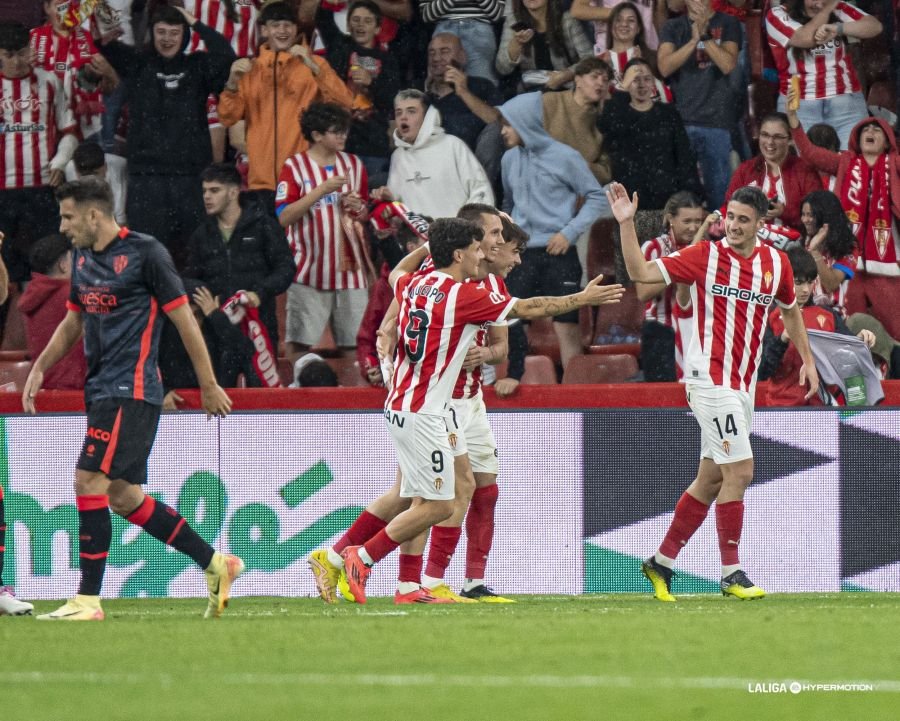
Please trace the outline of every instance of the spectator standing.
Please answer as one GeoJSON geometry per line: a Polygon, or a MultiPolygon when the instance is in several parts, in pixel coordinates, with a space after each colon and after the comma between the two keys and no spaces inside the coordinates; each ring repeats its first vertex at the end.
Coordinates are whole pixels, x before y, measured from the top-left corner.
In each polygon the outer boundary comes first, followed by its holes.
{"type": "MultiPolygon", "coordinates": [[[[807,136],[812,144],[826,149],[836,153],[840,151],[840,140],[836,131],[833,127],[825,123],[818,123],[806,129],[807,136]]],[[[835,192],[835,176],[826,172],[818,171],[823,189],[835,192]]]]}
{"type": "MultiPolygon", "coordinates": [[[[31,358],[36,359],[48,344],[53,333],[66,314],[66,302],[69,297],[72,253],[71,242],[61,234],[53,234],[38,240],[31,252],[32,277],[18,300],[18,308],[24,319],[28,352],[31,358]]],[[[78,343],[55,365],[45,373],[43,387],[49,390],[83,390],[87,369],[83,344],[78,343]]]]}
{"type": "Polygon", "coordinates": [[[613,71],[612,89],[616,89],[621,85],[626,65],[633,57],[645,58],[651,68],[655,77],[656,88],[653,99],[658,102],[672,102],[673,98],[671,90],[657,76],[656,53],[647,46],[646,27],[637,6],[630,2],[619,2],[612,11],[607,22],[609,29],[610,44],[599,56],[609,63],[613,71]]]}
{"type": "Polygon", "coordinates": [[[864,97],[849,51],[848,38],[865,39],[877,36],[883,30],[880,22],[857,7],[841,0],[789,0],[781,5],[773,5],[766,15],[766,30],[779,78],[778,110],[785,111],[791,78],[797,77],[799,96],[798,118],[806,129],[819,122],[829,123],[838,133],[842,148],[847,148],[851,132],[855,125],[868,114],[864,97]]]}
{"type": "Polygon", "coordinates": [[[231,126],[243,119],[246,123],[246,138],[249,163],[249,189],[256,192],[263,207],[275,208],[275,189],[282,166],[289,157],[307,149],[308,143],[297,122],[301,114],[314,100],[321,99],[351,108],[353,100],[351,93],[325,59],[313,55],[308,45],[300,39],[295,13],[285,2],[272,2],[263,9],[258,20],[264,42],[253,60],[242,58],[234,62],[224,90],[219,97],[219,116],[225,126],[231,126]]]}
{"type": "Polygon", "coordinates": [[[732,148],[731,134],[737,123],[736,111],[737,101],[727,77],[735,70],[741,43],[740,22],[730,15],[714,12],[711,7],[711,0],[686,0],[687,14],[668,21],[662,30],[657,60],[660,73],[670,82],[675,96],[675,103],[699,162],[708,208],[721,207],[731,173],[729,157],[732,148]]]}
{"type": "Polygon", "coordinates": [[[334,340],[346,355],[353,355],[356,337],[368,300],[368,276],[371,264],[360,221],[365,221],[364,199],[368,197],[367,177],[364,165],[358,157],[343,151],[351,119],[349,112],[334,104],[314,103],[301,116],[302,133],[310,144],[309,150],[289,158],[281,172],[276,200],[276,212],[282,227],[286,229],[296,265],[295,282],[288,288],[286,342],[289,357],[295,360],[318,341],[327,325],[331,325],[334,340]]]}
{"type": "MultiPolygon", "coordinates": [[[[608,22],[614,9],[621,4],[621,0],[574,0],[570,10],[573,17],[578,20],[592,22],[595,34],[594,41],[594,54],[600,56],[611,47],[612,43],[608,22]]],[[[668,19],[666,0],[636,0],[634,4],[639,13],[640,21],[645,30],[644,37],[647,48],[654,51],[658,48],[659,42],[658,31],[668,19]]]]}
{"type": "Polygon", "coordinates": [[[702,197],[703,193],[697,173],[696,159],[681,118],[674,106],[654,102],[655,79],[647,62],[641,58],[634,58],[627,64],[623,82],[623,92],[616,92],[605,105],[597,123],[604,140],[603,148],[609,155],[613,177],[638,193],[643,209],[662,209],[669,197],[680,190],[687,190],[702,197]]]}
{"type": "Polygon", "coordinates": [[[256,203],[240,203],[241,178],[234,166],[229,164],[215,164],[203,171],[201,178],[206,220],[192,233],[188,247],[188,260],[184,274],[208,288],[222,303],[243,290],[247,295],[250,307],[257,309],[270,341],[273,357],[277,357],[279,339],[276,312],[276,297],[287,290],[293,279],[296,268],[282,228],[273,217],[256,203]]]}
{"type": "MultiPolygon", "coordinates": [[[[39,238],[58,231],[59,218],[52,190],[63,181],[65,168],[77,146],[77,125],[61,81],[53,74],[32,66],[28,31],[22,24],[2,22],[0,26],[0,95],[4,101],[0,107],[0,119],[5,129],[0,135],[0,155],[4,160],[0,177],[0,231],[7,237],[2,249],[2,256],[11,282],[19,283],[29,278],[28,258],[32,244],[39,238]]],[[[0,329],[6,318],[5,303],[0,312],[0,329]]]]}
{"type": "Polygon", "coordinates": [[[207,98],[223,88],[234,54],[230,45],[222,35],[203,24],[182,8],[159,6],[151,18],[152,44],[142,52],[117,40],[102,45],[100,50],[126,84],[126,99],[129,109],[127,218],[132,227],[159,239],[179,263],[184,261],[188,236],[202,219],[202,199],[197,180],[199,173],[212,162],[212,151],[207,119],[207,98]],[[207,52],[186,55],[184,51],[190,41],[191,30],[199,34],[208,48],[207,52]]]}
{"type": "Polygon", "coordinates": [[[573,80],[575,66],[579,60],[593,55],[591,45],[578,21],[574,19],[568,11],[563,11],[560,0],[512,0],[505,14],[503,30],[496,59],[496,69],[501,75],[508,76],[518,69],[522,74],[522,83],[525,88],[540,88],[551,90],[562,88],[573,80]],[[530,75],[528,71],[544,71],[530,75]]]}
{"type": "MultiPolygon", "coordinates": [[[[512,99],[499,108],[503,118],[502,134],[508,149],[502,160],[505,210],[530,238],[520,266],[511,273],[508,280],[509,291],[520,298],[531,295],[562,296],[574,292],[580,285],[582,270],[576,250],[576,241],[598,218],[609,215],[609,208],[602,189],[581,155],[574,149],[553,139],[543,127],[541,93],[529,93],[512,99]]],[[[573,311],[554,318],[554,329],[559,341],[561,358],[564,368],[571,357],[583,351],[578,324],[578,313],[573,311]]]]}
{"type": "Polygon", "coordinates": [[[47,22],[30,32],[30,43],[35,55],[36,66],[53,73],[60,79],[72,105],[81,137],[94,139],[101,132],[104,109],[102,94],[112,92],[119,80],[107,61],[101,56],[88,33],[81,27],[69,27],[65,24],[71,0],[43,0],[43,7],[47,22]]]}
{"type": "Polygon", "coordinates": [[[504,4],[502,0],[422,0],[419,4],[422,18],[426,23],[435,23],[435,34],[448,33],[458,36],[466,53],[467,61],[465,69],[467,75],[485,78],[496,84],[497,78],[494,68],[494,60],[497,53],[497,43],[493,25],[498,23],[503,16],[504,4]]]}
{"type": "Polygon", "coordinates": [[[801,217],[801,202],[809,193],[821,189],[821,181],[817,173],[807,162],[791,152],[791,133],[787,118],[783,113],[770,113],[761,120],[759,135],[759,155],[743,162],[733,174],[725,197],[726,204],[737,187],[749,186],[759,187],[770,201],[770,206],[765,218],[766,222],[775,226],[785,225],[797,230],[802,230],[801,217]]]}
{"type": "Polygon", "coordinates": [[[802,157],[818,170],[834,175],[836,192],[853,230],[859,250],[858,272],[848,290],[846,304],[847,314],[860,312],[872,314],[883,323],[890,336],[900,338],[900,316],[897,312],[900,295],[900,156],[893,130],[881,118],[868,118],[857,123],[850,135],[848,150],[834,153],[812,144],[804,132],[796,112],[788,104],[788,115],[794,141],[802,157]]]}
{"type": "Polygon", "coordinates": [[[360,157],[373,184],[379,186],[386,182],[391,150],[389,125],[393,112],[393,100],[400,87],[400,70],[395,56],[382,48],[376,41],[383,22],[380,7],[372,0],[355,0],[349,7],[347,20],[350,30],[349,36],[342,33],[336,25],[334,13],[320,8],[317,17],[317,28],[326,43],[326,58],[338,76],[344,80],[353,96],[352,121],[347,142],[348,151],[360,157]]]}
{"type": "Polygon", "coordinates": [[[387,188],[376,189],[376,197],[382,200],[399,200],[416,212],[436,218],[453,216],[460,207],[468,203],[494,204],[494,194],[483,169],[467,145],[458,137],[445,133],[437,110],[429,106],[428,97],[419,90],[408,89],[399,92],[394,102],[396,127],[394,134],[396,148],[392,156],[387,188]]]}

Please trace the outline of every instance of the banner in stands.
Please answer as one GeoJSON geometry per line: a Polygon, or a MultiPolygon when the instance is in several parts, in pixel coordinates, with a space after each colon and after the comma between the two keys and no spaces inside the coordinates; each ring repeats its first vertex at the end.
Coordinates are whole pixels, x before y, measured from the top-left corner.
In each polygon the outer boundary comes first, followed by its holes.
{"type": "MultiPolygon", "coordinates": [[[[500,451],[501,469],[496,539],[487,574],[489,583],[505,593],[550,594],[647,591],[638,563],[655,550],[670,520],[673,506],[696,472],[700,437],[691,413],[678,410],[623,410],[571,412],[495,412],[490,415],[500,451]]],[[[305,560],[310,551],[336,539],[366,505],[395,481],[395,457],[381,414],[370,412],[235,413],[223,422],[192,413],[164,414],[151,460],[147,491],[175,507],[216,548],[240,554],[248,568],[234,595],[310,596],[316,594],[305,560]]],[[[900,488],[895,473],[900,464],[900,412],[873,410],[854,413],[824,410],[757,412],[754,422],[755,480],[749,491],[741,558],[752,578],[768,591],[900,590],[900,488]]],[[[59,599],[73,594],[78,578],[77,518],[72,490],[73,471],[85,430],[83,415],[0,416],[0,469],[8,527],[4,582],[15,585],[23,599],[59,599]]],[[[114,515],[113,540],[104,589],[105,596],[205,596],[203,574],[189,561],[114,515]]],[[[717,592],[719,561],[714,519],[710,516],[680,558],[675,592],[717,592]]],[[[397,570],[395,555],[379,565],[370,582],[371,595],[392,594],[397,570]]],[[[464,576],[465,534],[446,578],[456,588],[464,576]]]]}

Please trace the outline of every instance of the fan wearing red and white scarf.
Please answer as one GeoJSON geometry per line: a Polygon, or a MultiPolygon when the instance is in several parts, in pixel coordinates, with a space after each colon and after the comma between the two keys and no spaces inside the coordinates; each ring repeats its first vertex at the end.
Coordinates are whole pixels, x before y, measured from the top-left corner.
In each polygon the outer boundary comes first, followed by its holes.
{"type": "Polygon", "coordinates": [[[882,153],[871,167],[862,155],[855,155],[850,161],[839,192],[839,197],[861,248],[861,263],[894,263],[898,261],[892,230],[892,214],[890,204],[890,177],[889,156],[882,153]]]}
{"type": "Polygon", "coordinates": [[[245,336],[252,342],[254,350],[252,362],[254,370],[262,383],[267,387],[281,387],[278,371],[275,350],[265,326],[260,319],[258,309],[252,306],[247,292],[243,290],[228,298],[222,306],[222,310],[233,324],[239,325],[245,336]]]}

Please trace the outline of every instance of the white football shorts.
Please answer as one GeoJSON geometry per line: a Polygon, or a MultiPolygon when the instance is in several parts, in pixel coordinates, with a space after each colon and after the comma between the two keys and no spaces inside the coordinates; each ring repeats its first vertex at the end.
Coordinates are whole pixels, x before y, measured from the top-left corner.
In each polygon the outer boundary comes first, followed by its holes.
{"type": "Polygon", "coordinates": [[[750,441],[753,411],[753,400],[747,392],[716,386],[700,386],[688,384],[686,388],[688,402],[701,428],[701,458],[709,458],[720,465],[742,461],[753,457],[750,441]]]}
{"type": "Polygon", "coordinates": [[[499,471],[498,453],[494,436],[488,421],[486,409],[481,393],[474,397],[463,399],[453,399],[449,405],[451,431],[457,435],[455,454],[467,453],[473,472],[498,475],[499,471]]]}
{"type": "Polygon", "coordinates": [[[395,447],[402,476],[399,496],[406,498],[420,497],[429,500],[452,500],[455,496],[454,452],[451,446],[449,426],[450,421],[447,416],[385,410],[385,419],[395,447]]]}

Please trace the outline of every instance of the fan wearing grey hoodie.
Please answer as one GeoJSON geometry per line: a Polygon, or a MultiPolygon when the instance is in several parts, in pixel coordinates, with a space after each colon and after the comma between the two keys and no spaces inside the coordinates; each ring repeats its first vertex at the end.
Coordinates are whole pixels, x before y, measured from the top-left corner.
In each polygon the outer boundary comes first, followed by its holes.
{"type": "MultiPolygon", "coordinates": [[[[510,292],[517,297],[540,295],[562,296],[576,292],[583,273],[576,250],[576,240],[599,218],[612,216],[604,191],[579,152],[551,137],[543,127],[543,108],[541,94],[536,92],[517,96],[498,108],[503,118],[501,134],[508,149],[501,162],[504,193],[503,208],[530,237],[527,248],[522,255],[522,264],[511,273],[507,281],[510,292]]],[[[554,327],[560,346],[561,360],[564,368],[570,358],[583,352],[577,311],[555,317],[554,327]]]]}

